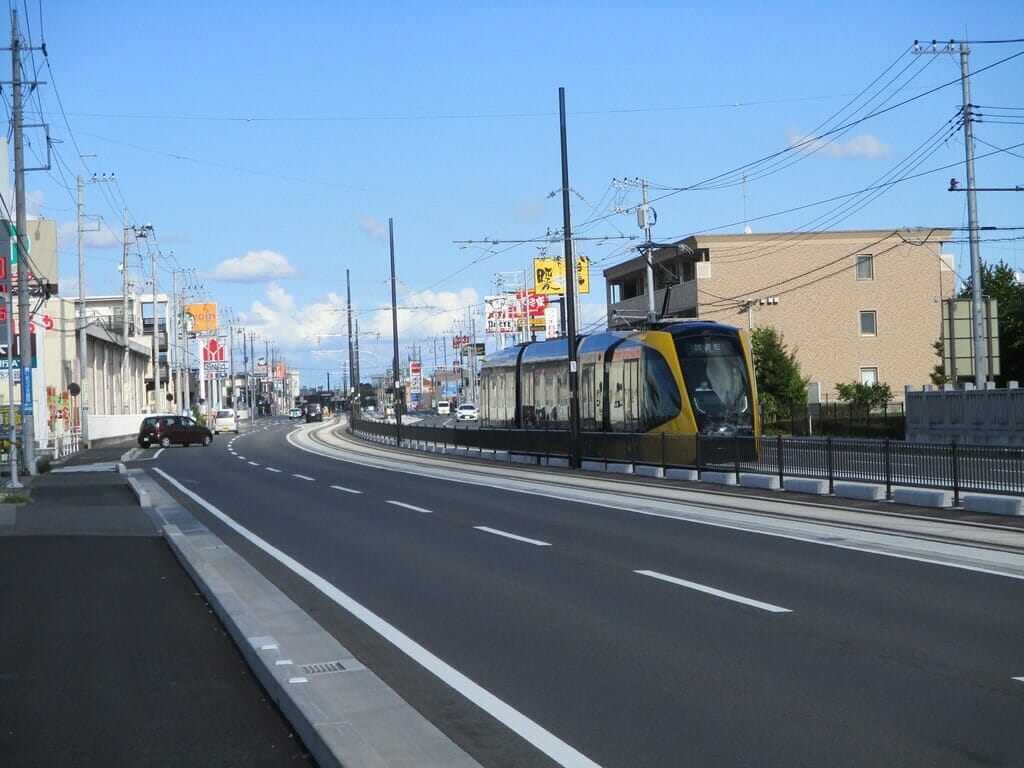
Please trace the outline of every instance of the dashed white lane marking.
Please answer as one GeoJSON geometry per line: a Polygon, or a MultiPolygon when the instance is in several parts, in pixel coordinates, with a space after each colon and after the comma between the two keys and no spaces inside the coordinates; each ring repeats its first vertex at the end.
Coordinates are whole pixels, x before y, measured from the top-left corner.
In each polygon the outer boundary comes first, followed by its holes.
{"type": "Polygon", "coordinates": [[[414,511],[427,514],[432,514],[432,510],[427,509],[408,504],[402,502],[391,500],[386,500],[386,503],[408,509],[414,511]]]}
{"type": "Polygon", "coordinates": [[[704,585],[684,580],[649,570],[636,570],[635,573],[671,583],[718,597],[750,606],[773,613],[786,613],[793,612],[789,609],[720,590],[704,585]]]}
{"type": "Polygon", "coordinates": [[[259,466],[259,463],[254,461],[248,461],[248,465],[249,464],[253,466],[259,466]]]}
{"type": "Polygon", "coordinates": [[[333,489],[353,494],[361,494],[362,491],[344,487],[336,485],[329,486],[333,489]]]}
{"type": "Polygon", "coordinates": [[[246,457],[244,456],[238,455],[238,458],[242,460],[246,460],[246,457]]]}
{"type": "Polygon", "coordinates": [[[315,481],[315,478],[310,477],[305,475],[294,473],[291,475],[296,478],[308,481],[315,481]]]}
{"type": "Polygon", "coordinates": [[[517,535],[496,529],[484,526],[474,526],[474,529],[521,542],[531,544],[537,546],[551,546],[550,543],[538,540],[517,535]]]}
{"type": "Polygon", "coordinates": [[[281,470],[276,468],[270,467],[265,467],[266,470],[272,472],[276,473],[280,473],[283,471],[281,470]]]}
{"type": "Polygon", "coordinates": [[[577,768],[601,768],[598,764],[486,689],[441,659],[313,571],[250,531],[190,489],[157,467],[156,472],[166,479],[182,493],[195,501],[216,517],[303,579],[438,678],[550,757],[561,766],[577,768]]]}
{"type": "Polygon", "coordinates": [[[1013,677],[1012,679],[1016,681],[1024,682],[1024,676],[1019,676],[1021,677],[1013,677]]]}

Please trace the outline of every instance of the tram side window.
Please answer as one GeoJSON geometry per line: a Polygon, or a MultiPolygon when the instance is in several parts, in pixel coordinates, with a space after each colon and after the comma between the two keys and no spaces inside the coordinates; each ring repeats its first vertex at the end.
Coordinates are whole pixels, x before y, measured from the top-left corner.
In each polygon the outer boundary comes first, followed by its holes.
{"type": "Polygon", "coordinates": [[[635,349],[622,349],[621,352],[629,353],[628,357],[618,355],[608,364],[609,410],[609,426],[612,431],[632,432],[641,428],[640,413],[639,360],[635,355],[635,349]]]}
{"type": "Polygon", "coordinates": [[[639,359],[634,358],[624,361],[624,382],[625,404],[624,414],[626,431],[635,432],[641,430],[640,407],[640,363],[639,359]]]}
{"type": "Polygon", "coordinates": [[[521,394],[522,416],[521,423],[524,428],[527,428],[536,426],[536,417],[535,408],[536,400],[534,379],[535,371],[531,368],[524,367],[522,371],[522,390],[521,394]]]}
{"type": "Polygon", "coordinates": [[[596,428],[595,423],[595,405],[594,396],[595,388],[594,384],[596,366],[592,363],[588,363],[581,366],[580,387],[580,421],[581,429],[593,432],[596,428]]]}
{"type": "Polygon", "coordinates": [[[608,375],[608,394],[609,426],[612,431],[624,431],[624,396],[622,379],[624,366],[622,360],[613,360],[607,363],[608,375]]]}
{"type": "Polygon", "coordinates": [[[643,411],[643,430],[648,431],[678,416],[682,405],[682,399],[680,391],[665,358],[655,350],[645,347],[644,352],[643,411]]]}

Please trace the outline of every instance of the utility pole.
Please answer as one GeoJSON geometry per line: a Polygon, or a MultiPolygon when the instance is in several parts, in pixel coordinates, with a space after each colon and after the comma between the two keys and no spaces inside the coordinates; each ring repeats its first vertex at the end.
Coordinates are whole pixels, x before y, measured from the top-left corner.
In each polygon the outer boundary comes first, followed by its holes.
{"type": "MultiPolygon", "coordinates": [[[[988,366],[983,297],[981,281],[981,269],[979,232],[974,163],[973,118],[973,107],[971,103],[968,58],[970,53],[968,43],[964,41],[959,43],[962,91],[962,110],[964,122],[965,153],[967,186],[968,220],[972,291],[971,305],[972,309],[972,326],[973,358],[976,387],[983,389],[988,378],[988,366]]],[[[940,48],[933,39],[930,49],[924,47],[916,40],[912,51],[916,54],[954,54],[957,50],[953,40],[940,48]]]]}
{"type": "MultiPolygon", "coordinates": [[[[122,413],[129,413],[129,389],[128,384],[130,347],[129,338],[128,293],[129,282],[128,275],[129,228],[128,217],[128,208],[124,209],[122,260],[121,264],[122,282],[122,339],[123,345],[121,365],[121,391],[122,413]]],[[[82,261],[80,256],[80,294],[84,292],[84,288],[81,284],[82,261]]],[[[81,195],[79,195],[79,213],[81,213],[81,195]]],[[[84,296],[81,302],[84,308],[84,296]]]]}
{"type": "Polygon", "coordinates": [[[960,54],[965,142],[969,229],[969,240],[972,281],[972,316],[975,381],[976,387],[983,388],[988,377],[985,337],[985,317],[984,319],[977,204],[975,186],[973,123],[968,64],[969,48],[965,41],[960,46],[960,54]]]}
{"type": "MultiPolygon", "coordinates": [[[[129,287],[128,266],[129,234],[133,235],[137,243],[139,238],[146,238],[152,229],[152,225],[136,226],[128,226],[128,212],[126,208],[123,235],[122,265],[121,263],[122,279],[123,353],[122,364],[122,393],[123,407],[127,407],[128,399],[128,389],[127,385],[129,349],[129,304],[128,295],[129,287]]],[[[84,290],[84,286],[80,284],[80,292],[84,290]]],[[[84,337],[84,322],[81,329],[84,337]]],[[[84,299],[80,299],[80,300],[84,307],[84,299]]],[[[124,412],[128,412],[127,408],[124,412]]]]}
{"type": "Polygon", "coordinates": [[[655,291],[651,232],[650,209],[648,205],[648,183],[646,177],[642,181],[642,206],[638,211],[638,223],[645,233],[644,249],[646,257],[646,277],[648,301],[648,323],[653,324],[658,319],[655,307],[655,291]]]}
{"type": "Polygon", "coordinates": [[[559,94],[562,183],[563,226],[566,269],[565,290],[565,302],[567,306],[569,385],[569,467],[578,468],[582,465],[579,450],[579,421],[580,415],[578,395],[577,328],[575,307],[577,276],[571,229],[565,105],[565,88],[560,86],[559,94]]]}
{"type": "MultiPolygon", "coordinates": [[[[346,294],[348,346],[349,388],[348,396],[351,409],[352,397],[352,383],[354,380],[356,395],[358,392],[358,380],[354,378],[356,374],[354,359],[353,332],[353,324],[351,298],[351,291],[349,270],[346,268],[346,294]]],[[[358,405],[358,396],[355,397],[356,402],[358,405]]]]}
{"type": "Polygon", "coordinates": [[[21,48],[16,9],[11,11],[12,52],[12,120],[15,156],[16,231],[18,260],[18,295],[22,417],[22,435],[25,466],[31,475],[37,475],[35,459],[35,434],[32,377],[32,358],[30,324],[30,284],[29,249],[26,224],[25,181],[21,68],[20,61],[21,48]]]}
{"type": "Polygon", "coordinates": [[[151,248],[153,319],[153,331],[152,354],[154,377],[154,394],[155,412],[160,412],[160,377],[159,340],[159,322],[158,303],[157,248],[151,248]]]}
{"type": "Polygon", "coordinates": [[[358,316],[354,319],[354,358],[355,366],[354,379],[356,390],[356,402],[361,406],[360,379],[359,334],[359,325],[358,316]]]}
{"type": "Polygon", "coordinates": [[[391,274],[392,319],[393,323],[393,390],[395,394],[394,400],[395,404],[394,408],[396,421],[396,447],[401,447],[401,435],[402,409],[404,404],[400,386],[399,350],[395,264],[393,228],[393,219],[389,217],[389,239],[391,274]]]}

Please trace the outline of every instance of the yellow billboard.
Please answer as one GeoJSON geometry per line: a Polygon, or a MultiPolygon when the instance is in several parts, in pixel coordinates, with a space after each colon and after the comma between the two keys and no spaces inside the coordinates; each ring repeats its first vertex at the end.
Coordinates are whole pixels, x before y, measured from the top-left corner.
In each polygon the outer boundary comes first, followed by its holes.
{"type": "Polygon", "coordinates": [[[186,315],[185,320],[187,330],[198,333],[215,332],[218,328],[217,303],[194,303],[186,305],[185,310],[186,315]]]}
{"type": "MultiPolygon", "coordinates": [[[[535,291],[537,294],[550,295],[556,294],[561,295],[565,293],[565,273],[564,260],[560,257],[557,258],[534,258],[535,291]]],[[[576,263],[578,293],[583,294],[589,293],[589,262],[587,258],[580,256],[576,263]]]]}

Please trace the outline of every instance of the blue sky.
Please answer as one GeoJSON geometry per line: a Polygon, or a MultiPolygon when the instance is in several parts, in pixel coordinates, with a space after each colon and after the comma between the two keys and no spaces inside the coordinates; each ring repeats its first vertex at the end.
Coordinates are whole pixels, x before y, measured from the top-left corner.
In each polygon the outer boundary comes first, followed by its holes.
{"type": "MultiPolygon", "coordinates": [[[[119,293],[123,208],[134,226],[152,222],[160,251],[159,286],[169,288],[173,270],[187,270],[193,299],[214,301],[277,348],[307,387],[337,382],[345,362],[345,269],[351,270],[353,304],[360,323],[363,379],[388,367],[392,355],[387,221],[394,218],[402,358],[418,344],[426,369],[452,355],[440,339],[463,332],[497,282],[529,269],[543,244],[458,245],[463,240],[532,241],[562,227],[558,89],[565,86],[573,227],[590,238],[638,237],[635,215],[612,212],[639,203],[637,188],[614,188],[613,179],[650,179],[660,242],[700,232],[778,231],[967,225],[966,194],[946,192],[950,177],[965,178],[962,131],[951,130],[961,101],[959,78],[959,56],[911,56],[914,39],[998,40],[1024,38],[1024,4],[1017,2],[798,3],[562,2],[79,2],[46,0],[18,5],[22,35],[48,48],[24,64],[46,82],[27,100],[27,121],[49,123],[55,151],[53,171],[28,174],[29,212],[59,221],[60,294],[76,296],[75,174],[116,174],[116,184],[86,184],[85,212],[102,215],[107,230],[87,235],[85,287],[89,293],[119,293]],[[894,107],[835,134],[796,163],[751,166],[745,185],[736,169],[784,150],[825,124],[832,128],[881,108],[894,107]],[[893,185],[881,196],[852,195],[847,209],[819,202],[931,170],[893,185]],[[722,183],[677,192],[723,174],[722,183]]],[[[1024,43],[990,44],[971,43],[972,99],[989,117],[976,125],[978,185],[1004,188],[1024,184],[1024,54],[1024,43]]],[[[604,316],[601,270],[630,256],[635,239],[593,239],[578,246],[592,261],[593,292],[583,300],[583,326],[593,326],[604,316]]],[[[1024,227],[1024,195],[979,193],[981,226],[1024,227]]],[[[1024,229],[987,231],[982,258],[1024,268],[1024,229]]],[[[132,279],[149,279],[148,242],[132,258],[132,279]]],[[[956,241],[947,247],[967,275],[967,245],[956,241]]],[[[29,132],[28,164],[44,148],[41,134],[29,132]]],[[[546,252],[560,254],[557,237],[546,252]]]]}

